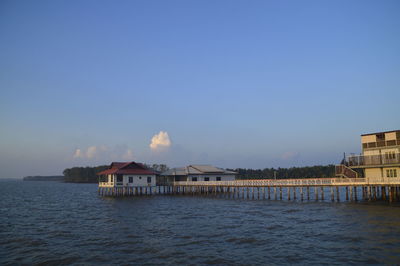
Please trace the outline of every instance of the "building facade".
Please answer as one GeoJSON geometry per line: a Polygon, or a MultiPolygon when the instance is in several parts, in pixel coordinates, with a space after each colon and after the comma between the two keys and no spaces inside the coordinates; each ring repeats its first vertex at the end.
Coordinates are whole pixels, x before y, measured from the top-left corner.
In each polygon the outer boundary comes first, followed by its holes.
{"type": "Polygon", "coordinates": [[[372,181],[384,181],[388,179],[400,177],[400,130],[396,130],[394,131],[388,131],[361,135],[362,154],[357,156],[353,155],[348,157],[346,160],[346,166],[352,169],[362,169],[365,177],[372,181]]]}
{"type": "Polygon", "coordinates": [[[139,163],[131,162],[113,162],[108,169],[98,173],[99,179],[99,187],[151,187],[156,186],[156,173],[139,163]]]}
{"type": "Polygon", "coordinates": [[[232,181],[236,179],[236,172],[226,170],[209,165],[189,165],[189,166],[177,168],[173,168],[161,174],[164,179],[169,182],[176,181],[195,181],[193,182],[200,181],[232,181]]]}

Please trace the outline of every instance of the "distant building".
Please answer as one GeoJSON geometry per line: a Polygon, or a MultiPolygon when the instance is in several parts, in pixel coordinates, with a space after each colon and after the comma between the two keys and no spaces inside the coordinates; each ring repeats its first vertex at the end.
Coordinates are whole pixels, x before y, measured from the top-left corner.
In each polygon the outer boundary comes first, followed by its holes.
{"type": "Polygon", "coordinates": [[[157,173],[152,170],[148,169],[143,165],[139,163],[133,162],[113,162],[108,169],[98,173],[99,179],[99,187],[122,187],[124,186],[139,187],[156,186],[156,177],[157,173]]]}
{"type": "Polygon", "coordinates": [[[362,169],[365,177],[372,181],[390,181],[390,178],[400,177],[400,130],[396,130],[394,131],[390,131],[366,134],[361,135],[362,155],[353,155],[348,157],[345,162],[346,166],[352,169],[362,169]]]}
{"type": "Polygon", "coordinates": [[[209,165],[189,165],[189,166],[178,168],[173,168],[161,174],[162,177],[169,181],[232,181],[236,179],[236,172],[226,170],[209,165]]]}

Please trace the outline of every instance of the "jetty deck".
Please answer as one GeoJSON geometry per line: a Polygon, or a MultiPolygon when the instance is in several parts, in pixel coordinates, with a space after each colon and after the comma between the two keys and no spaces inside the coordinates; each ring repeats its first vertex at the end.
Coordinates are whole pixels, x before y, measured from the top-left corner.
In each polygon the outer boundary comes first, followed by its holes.
{"type": "Polygon", "coordinates": [[[376,200],[383,200],[391,202],[400,201],[400,178],[382,178],[378,179],[354,178],[306,178],[304,179],[259,179],[245,180],[223,181],[178,181],[158,184],[158,186],[153,186],[135,187],[129,186],[111,187],[99,187],[99,194],[103,196],[134,196],[160,194],[161,195],[213,195],[222,194],[228,197],[237,198],[278,199],[283,200],[283,191],[286,190],[285,194],[288,200],[310,200],[312,195],[312,200],[325,200],[325,195],[329,195],[332,201],[340,201],[340,189],[345,190],[345,199],[348,201],[357,201],[360,192],[361,199],[369,201],[376,200]],[[309,190],[313,190],[312,194],[309,190]]]}

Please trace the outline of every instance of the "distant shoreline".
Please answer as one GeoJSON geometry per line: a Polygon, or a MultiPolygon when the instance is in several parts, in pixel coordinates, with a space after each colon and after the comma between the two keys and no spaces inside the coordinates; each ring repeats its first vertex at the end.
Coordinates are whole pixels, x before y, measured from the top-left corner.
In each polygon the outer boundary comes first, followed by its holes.
{"type": "Polygon", "coordinates": [[[23,181],[56,181],[60,182],[64,181],[64,176],[27,176],[22,178],[23,181]]]}

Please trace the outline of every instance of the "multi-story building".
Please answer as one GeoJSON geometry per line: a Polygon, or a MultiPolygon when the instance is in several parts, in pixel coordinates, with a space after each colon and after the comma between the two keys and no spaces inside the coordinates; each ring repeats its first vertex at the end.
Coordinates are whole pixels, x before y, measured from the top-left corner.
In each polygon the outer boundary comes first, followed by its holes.
{"type": "Polygon", "coordinates": [[[375,182],[383,182],[388,181],[392,178],[400,177],[400,130],[381,132],[361,135],[362,153],[361,155],[354,155],[347,157],[345,164],[348,167],[352,169],[362,169],[365,177],[370,181],[375,182]]]}

